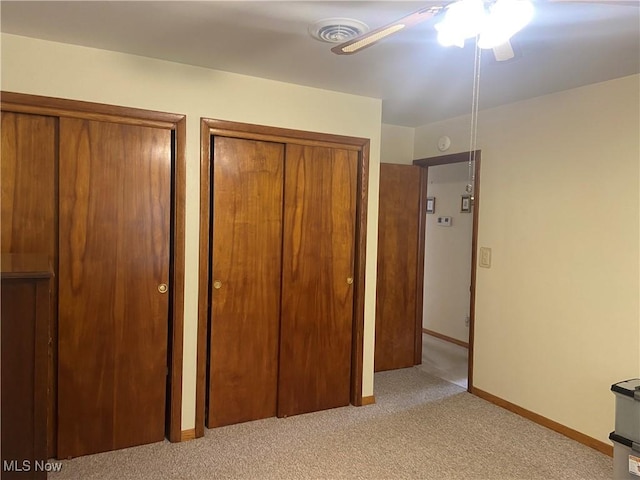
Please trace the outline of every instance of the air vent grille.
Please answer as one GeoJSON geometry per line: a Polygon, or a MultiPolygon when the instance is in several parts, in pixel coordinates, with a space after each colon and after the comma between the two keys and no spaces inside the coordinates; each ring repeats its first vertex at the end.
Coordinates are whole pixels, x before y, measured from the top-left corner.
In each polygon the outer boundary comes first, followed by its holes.
{"type": "Polygon", "coordinates": [[[342,43],[359,36],[369,31],[369,27],[364,23],[354,19],[342,18],[330,18],[316,22],[309,27],[309,34],[314,38],[321,41],[331,43],[342,43]]]}

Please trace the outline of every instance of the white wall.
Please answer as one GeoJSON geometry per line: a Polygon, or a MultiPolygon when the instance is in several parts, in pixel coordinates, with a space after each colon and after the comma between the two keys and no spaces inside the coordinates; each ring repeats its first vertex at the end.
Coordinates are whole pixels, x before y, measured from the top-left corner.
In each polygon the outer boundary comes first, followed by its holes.
{"type": "Polygon", "coordinates": [[[471,270],[471,249],[473,213],[460,213],[462,195],[467,195],[465,188],[470,181],[468,163],[459,163],[429,167],[428,174],[427,197],[435,197],[435,214],[426,214],[425,257],[425,273],[422,327],[467,343],[469,331],[464,319],[469,315],[471,270]],[[437,217],[452,216],[452,225],[448,227],[437,225],[437,217]]]}
{"type": "Polygon", "coordinates": [[[381,163],[404,164],[411,164],[415,157],[413,156],[414,150],[414,143],[415,129],[410,127],[399,126],[388,124],[382,124],[381,137],[381,150],[380,159],[381,163]]]}
{"type": "MultiPolygon", "coordinates": [[[[608,389],[613,382],[640,376],[639,250],[640,76],[636,75],[486,110],[480,112],[478,146],[483,152],[480,177],[479,246],[492,248],[492,269],[478,268],[475,331],[474,386],[604,442],[614,427],[614,396],[608,389]]],[[[468,150],[469,117],[461,117],[417,128],[415,152],[418,157],[437,156],[436,139],[445,134],[452,138],[451,152],[468,150]]]]}
{"type": "Polygon", "coordinates": [[[381,111],[381,100],[338,93],[114,52],[2,34],[1,39],[2,90],[104,103],[187,115],[186,264],[182,430],[191,429],[195,423],[195,397],[198,271],[199,161],[200,118],[204,117],[367,138],[371,139],[366,271],[363,394],[368,396],[373,394],[373,357],[375,318],[375,298],[381,111]]]}

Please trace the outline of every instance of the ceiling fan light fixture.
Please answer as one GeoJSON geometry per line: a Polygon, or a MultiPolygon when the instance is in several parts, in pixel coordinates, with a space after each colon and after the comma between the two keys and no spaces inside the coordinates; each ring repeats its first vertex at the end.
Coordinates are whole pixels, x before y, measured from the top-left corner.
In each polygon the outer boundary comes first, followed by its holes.
{"type": "Polygon", "coordinates": [[[507,43],[511,37],[527,25],[532,19],[534,12],[534,8],[530,1],[526,0],[499,0],[492,6],[489,14],[486,18],[478,40],[478,47],[485,49],[491,49],[507,43]]]}
{"type": "Polygon", "coordinates": [[[483,0],[461,0],[448,6],[443,20],[434,26],[438,32],[438,42],[443,46],[449,46],[454,45],[462,48],[466,39],[475,37],[482,29],[486,15],[483,0]]]}
{"type": "Polygon", "coordinates": [[[516,55],[515,54],[513,47],[509,41],[497,46],[492,49],[494,56],[496,62],[503,62],[514,59],[516,55]]]}

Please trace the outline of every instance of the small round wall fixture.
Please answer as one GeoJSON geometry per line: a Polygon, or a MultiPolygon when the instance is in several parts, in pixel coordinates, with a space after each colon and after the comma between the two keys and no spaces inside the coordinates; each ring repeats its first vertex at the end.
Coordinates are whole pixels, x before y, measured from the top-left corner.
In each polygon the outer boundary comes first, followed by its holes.
{"type": "Polygon", "coordinates": [[[312,37],[320,41],[331,43],[342,43],[361,35],[369,31],[369,27],[364,23],[358,20],[347,18],[328,18],[320,20],[309,26],[308,31],[312,37]]]}
{"type": "Polygon", "coordinates": [[[443,152],[448,150],[450,147],[451,143],[451,139],[447,136],[442,136],[438,138],[437,146],[439,151],[443,152]]]}

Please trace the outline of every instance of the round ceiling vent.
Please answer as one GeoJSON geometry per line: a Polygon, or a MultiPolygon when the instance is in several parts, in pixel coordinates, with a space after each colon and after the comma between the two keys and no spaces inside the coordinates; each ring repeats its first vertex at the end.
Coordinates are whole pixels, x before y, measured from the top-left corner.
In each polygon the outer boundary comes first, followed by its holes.
{"type": "Polygon", "coordinates": [[[316,22],[309,27],[309,34],[314,38],[321,41],[331,43],[342,43],[361,35],[369,31],[369,27],[364,23],[355,19],[343,18],[328,18],[316,22]]]}

